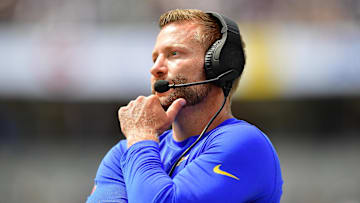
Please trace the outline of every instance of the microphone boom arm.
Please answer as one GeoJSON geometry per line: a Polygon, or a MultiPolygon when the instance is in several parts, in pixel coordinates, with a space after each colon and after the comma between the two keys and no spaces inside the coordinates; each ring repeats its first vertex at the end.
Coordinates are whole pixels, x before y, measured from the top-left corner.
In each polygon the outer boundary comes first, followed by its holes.
{"type": "Polygon", "coordinates": [[[215,78],[203,81],[194,82],[183,84],[173,84],[169,85],[169,88],[186,87],[196,85],[205,84],[220,80],[223,77],[232,72],[234,71],[232,69],[226,72],[221,74],[215,78]]]}

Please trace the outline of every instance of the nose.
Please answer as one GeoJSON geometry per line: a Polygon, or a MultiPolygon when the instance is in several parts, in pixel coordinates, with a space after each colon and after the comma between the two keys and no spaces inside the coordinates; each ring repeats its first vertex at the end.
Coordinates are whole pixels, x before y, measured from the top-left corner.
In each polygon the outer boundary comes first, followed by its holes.
{"type": "Polygon", "coordinates": [[[165,59],[167,59],[162,55],[160,54],[157,58],[152,67],[150,70],[151,74],[156,78],[163,78],[167,75],[168,71],[168,70],[165,59]]]}

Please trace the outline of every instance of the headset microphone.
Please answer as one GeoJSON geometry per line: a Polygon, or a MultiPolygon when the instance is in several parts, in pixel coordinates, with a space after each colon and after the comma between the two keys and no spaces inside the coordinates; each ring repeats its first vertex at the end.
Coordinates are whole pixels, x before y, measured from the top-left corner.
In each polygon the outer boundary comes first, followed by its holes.
{"type": "Polygon", "coordinates": [[[204,84],[211,83],[219,80],[225,78],[223,77],[227,77],[226,80],[231,80],[233,79],[229,77],[234,77],[234,76],[238,77],[239,73],[235,70],[231,69],[232,70],[226,71],[227,72],[221,74],[217,77],[212,79],[201,81],[188,83],[182,84],[172,84],[170,85],[168,81],[164,80],[158,80],[154,85],[154,90],[157,92],[162,93],[167,91],[171,88],[187,87],[190,86],[204,84]]]}
{"type": "Polygon", "coordinates": [[[155,82],[154,86],[154,90],[157,92],[162,93],[167,91],[171,88],[169,86],[169,82],[165,80],[159,80],[155,82]]]}

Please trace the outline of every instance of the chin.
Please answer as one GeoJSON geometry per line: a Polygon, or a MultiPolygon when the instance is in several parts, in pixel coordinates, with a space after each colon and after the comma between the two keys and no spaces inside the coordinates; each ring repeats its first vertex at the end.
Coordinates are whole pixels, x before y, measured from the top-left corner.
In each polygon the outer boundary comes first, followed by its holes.
{"type": "Polygon", "coordinates": [[[156,94],[159,98],[160,102],[163,106],[163,104],[167,105],[165,104],[170,102],[169,101],[170,95],[165,93],[158,93],[156,94]]]}
{"type": "Polygon", "coordinates": [[[163,93],[155,92],[155,95],[159,97],[161,101],[161,98],[163,98],[167,96],[169,94],[166,92],[163,93]]]}
{"type": "Polygon", "coordinates": [[[170,106],[176,99],[172,97],[171,93],[168,91],[169,92],[161,93],[156,94],[159,98],[161,106],[163,107],[165,111],[170,107],[170,106]]]}
{"type": "Polygon", "coordinates": [[[166,99],[164,100],[160,100],[161,105],[165,112],[166,111],[167,111],[170,106],[172,103],[173,102],[169,103],[166,99]]]}
{"type": "Polygon", "coordinates": [[[161,93],[154,91],[152,92],[159,97],[169,97],[172,93],[174,90],[175,89],[169,89],[168,91],[161,93]]]}

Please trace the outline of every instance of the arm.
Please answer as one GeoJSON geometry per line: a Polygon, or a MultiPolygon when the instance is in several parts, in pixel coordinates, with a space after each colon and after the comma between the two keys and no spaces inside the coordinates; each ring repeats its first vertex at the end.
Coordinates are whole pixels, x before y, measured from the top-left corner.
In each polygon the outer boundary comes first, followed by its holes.
{"type": "Polygon", "coordinates": [[[122,203],[127,203],[127,196],[125,184],[121,167],[120,166],[120,159],[124,152],[126,148],[126,141],[121,141],[110,150],[103,159],[99,167],[96,175],[94,188],[91,195],[87,198],[87,203],[96,203],[104,201],[108,201],[122,203]]]}
{"type": "Polygon", "coordinates": [[[176,115],[184,104],[179,99],[172,103],[167,112],[163,110],[156,95],[147,97],[140,97],[119,110],[119,117],[122,131],[127,138],[128,149],[121,158],[121,166],[127,191],[129,202],[236,202],[253,201],[258,198],[266,198],[264,202],[276,202],[271,199],[275,190],[275,168],[274,154],[269,146],[260,135],[259,131],[255,132],[254,127],[247,127],[242,126],[229,134],[222,135],[203,151],[172,179],[167,174],[164,170],[160,158],[157,136],[174,121],[176,115]],[[239,180],[221,174],[221,170],[235,175],[239,180]]]}
{"type": "Polygon", "coordinates": [[[271,200],[274,189],[274,184],[276,169],[272,150],[259,132],[253,130],[254,128],[243,128],[236,129],[236,134],[225,132],[219,134],[203,152],[193,160],[171,179],[162,168],[162,164],[160,160],[158,144],[152,141],[148,141],[138,142],[128,149],[122,158],[121,163],[128,192],[129,202],[195,202],[199,203],[204,202],[242,202],[253,201],[256,199],[264,198],[263,202],[278,202],[271,200]],[[220,173],[225,171],[225,175],[220,173]]]}
{"type": "Polygon", "coordinates": [[[101,163],[98,170],[95,180],[95,185],[92,193],[88,198],[87,203],[107,201],[116,202],[127,202],[128,198],[127,197],[126,185],[124,181],[123,172],[120,166],[120,160],[123,155],[127,145],[129,147],[135,143],[144,140],[151,140],[158,141],[158,134],[164,131],[171,123],[177,113],[185,103],[184,99],[177,100],[167,112],[163,110],[157,97],[155,96],[151,96],[147,98],[143,97],[139,97],[136,102],[130,102],[128,106],[120,108],[119,113],[119,119],[121,124],[121,128],[127,138],[126,142],[122,141],[110,150],[101,163]],[[155,104],[156,108],[151,108],[155,104]],[[144,111],[145,108],[148,111],[144,111]]]}

